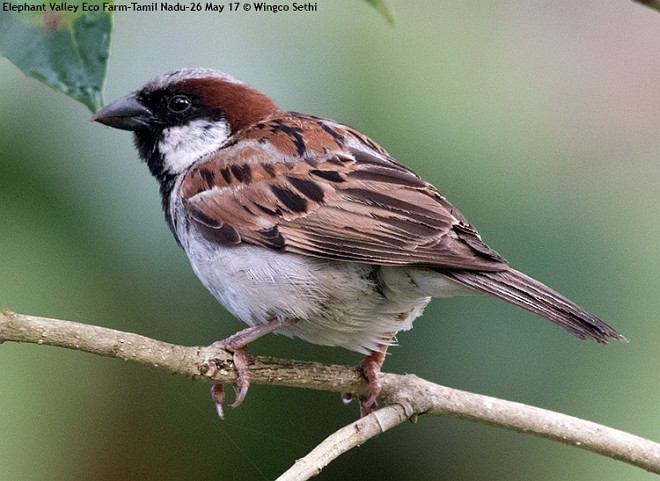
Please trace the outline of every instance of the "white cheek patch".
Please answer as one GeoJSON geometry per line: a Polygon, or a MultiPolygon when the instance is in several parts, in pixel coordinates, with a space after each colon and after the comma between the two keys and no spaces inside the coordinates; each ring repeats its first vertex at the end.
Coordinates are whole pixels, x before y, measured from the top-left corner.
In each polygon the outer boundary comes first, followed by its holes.
{"type": "Polygon", "coordinates": [[[230,135],[229,125],[224,120],[212,121],[204,119],[196,119],[185,125],[166,128],[162,132],[158,147],[163,159],[164,170],[172,174],[177,174],[182,172],[203,156],[212,153],[223,145],[230,135]]]}

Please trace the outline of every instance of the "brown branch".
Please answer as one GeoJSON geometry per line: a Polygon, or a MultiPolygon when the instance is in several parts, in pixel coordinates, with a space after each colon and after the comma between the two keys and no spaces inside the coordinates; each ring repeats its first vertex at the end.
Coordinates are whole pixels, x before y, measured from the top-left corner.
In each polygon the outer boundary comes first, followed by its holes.
{"type": "MultiPolygon", "coordinates": [[[[411,375],[398,375],[382,373],[382,409],[341,429],[328,438],[282,476],[281,480],[307,480],[342,453],[406,420],[421,414],[448,415],[547,438],[594,452],[660,474],[660,444],[601,425],[562,414],[526,405],[440,386],[411,375]]],[[[56,346],[137,362],[207,382],[232,382],[235,378],[230,354],[206,347],[185,347],[162,342],[135,334],[79,323],[17,314],[5,310],[0,316],[0,342],[24,342],[56,346]],[[209,359],[221,360],[221,366],[209,377],[209,359]]],[[[262,357],[256,357],[249,360],[253,384],[265,384],[361,394],[366,392],[366,383],[354,368],[341,366],[262,357]]]]}

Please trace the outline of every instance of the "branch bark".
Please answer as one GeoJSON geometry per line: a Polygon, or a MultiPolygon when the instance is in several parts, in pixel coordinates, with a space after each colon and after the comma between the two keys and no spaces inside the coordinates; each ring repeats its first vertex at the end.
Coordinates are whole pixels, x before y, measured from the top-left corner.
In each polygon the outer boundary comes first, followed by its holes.
{"type": "MultiPolygon", "coordinates": [[[[414,419],[421,414],[448,415],[524,433],[532,434],[582,448],[660,474],[660,444],[621,431],[566,415],[522,404],[444,387],[410,375],[382,374],[381,409],[341,429],[329,437],[278,479],[283,481],[304,480],[316,475],[326,465],[344,452],[409,419],[414,419]]],[[[109,357],[115,357],[159,368],[200,381],[220,383],[233,382],[235,377],[230,353],[207,347],[189,347],[174,345],[135,334],[74,322],[18,314],[5,310],[0,316],[0,342],[23,342],[63,347],[109,357]],[[220,361],[220,369],[211,369],[212,358],[220,361]]],[[[253,384],[266,384],[360,394],[366,393],[366,383],[356,368],[266,357],[250,358],[250,369],[253,384]]]]}

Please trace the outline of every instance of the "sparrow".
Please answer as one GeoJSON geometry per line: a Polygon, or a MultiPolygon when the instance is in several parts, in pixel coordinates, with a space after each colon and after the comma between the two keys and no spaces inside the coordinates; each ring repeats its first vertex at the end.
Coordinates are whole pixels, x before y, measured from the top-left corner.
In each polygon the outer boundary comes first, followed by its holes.
{"type": "MultiPolygon", "coordinates": [[[[408,330],[432,298],[484,292],[545,318],[580,338],[605,343],[610,339],[624,339],[619,332],[546,285],[510,267],[503,257],[483,242],[475,227],[432,185],[401,164],[373,140],[352,128],[331,120],[281,109],[271,98],[224,73],[206,68],[190,68],[170,72],[155,78],[131,94],[108,105],[94,115],[93,120],[114,128],[133,131],[135,147],[159,184],[166,221],[200,281],[227,310],[250,327],[212,345],[232,352],[237,375],[235,407],[242,403],[250,385],[247,344],[270,332],[299,338],[317,345],[339,346],[365,355],[360,368],[368,382],[368,393],[360,398],[362,415],[374,410],[381,387],[379,371],[397,332],[408,330]]],[[[224,393],[218,384],[211,390],[220,415],[224,393]]]]}

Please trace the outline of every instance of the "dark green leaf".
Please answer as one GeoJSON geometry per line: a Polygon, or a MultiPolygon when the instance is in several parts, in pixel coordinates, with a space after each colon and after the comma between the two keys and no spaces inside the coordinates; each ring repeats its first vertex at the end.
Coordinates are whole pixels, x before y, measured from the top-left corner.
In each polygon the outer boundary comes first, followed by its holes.
{"type": "Polygon", "coordinates": [[[386,0],[364,0],[378,10],[387,20],[390,24],[394,24],[394,19],[392,10],[389,6],[386,0]]]}
{"type": "MultiPolygon", "coordinates": [[[[78,6],[77,12],[61,11],[52,7],[65,4],[59,1],[42,3],[12,2],[13,6],[44,6],[38,11],[4,11],[0,17],[0,53],[10,60],[27,75],[34,77],[55,89],[63,92],[81,102],[94,112],[103,104],[102,94],[107,68],[112,21],[112,14],[104,11],[101,1],[73,2],[69,0],[66,4],[78,6]],[[83,11],[83,4],[90,10],[98,8],[99,11],[83,11]]],[[[106,4],[112,3],[106,0],[106,4]]]]}

